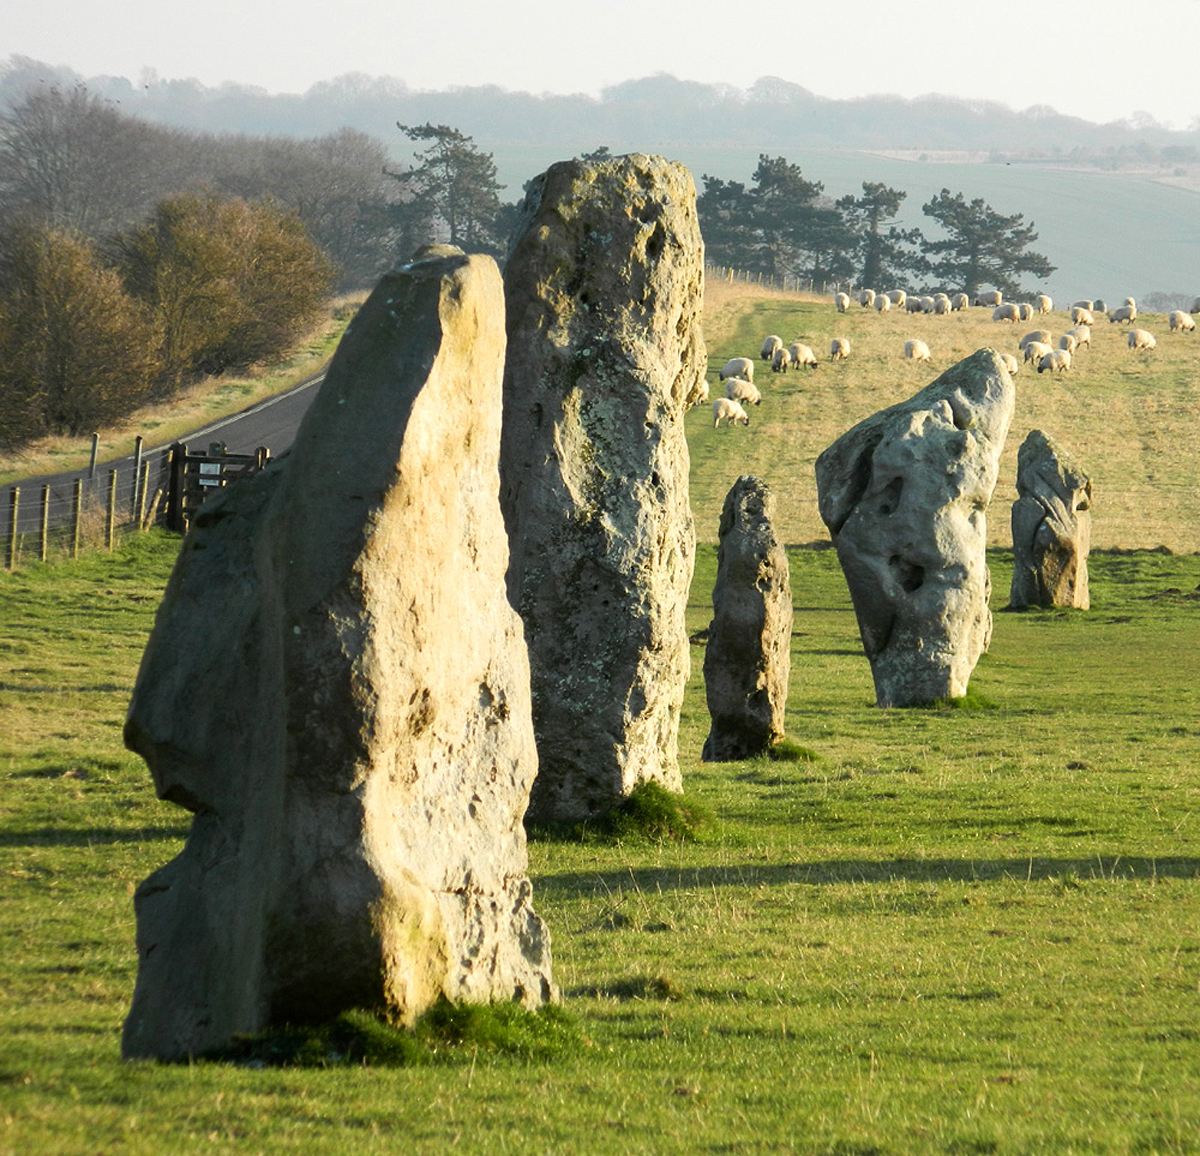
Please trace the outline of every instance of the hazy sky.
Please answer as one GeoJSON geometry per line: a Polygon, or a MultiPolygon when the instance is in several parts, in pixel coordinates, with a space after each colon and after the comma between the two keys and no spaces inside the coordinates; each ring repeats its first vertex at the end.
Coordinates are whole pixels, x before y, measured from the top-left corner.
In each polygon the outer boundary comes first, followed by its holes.
{"type": "Polygon", "coordinates": [[[1019,110],[1038,104],[1100,123],[1145,112],[1169,127],[1186,128],[1200,118],[1200,0],[1171,0],[1170,5],[1134,5],[1122,0],[985,3],[980,0],[824,0],[820,4],[759,0],[608,0],[588,5],[557,0],[432,0],[339,0],[318,4],[291,0],[5,0],[0,18],[0,61],[17,54],[89,75],[111,74],[137,81],[148,68],[164,79],[194,78],[211,87],[229,80],[278,92],[302,92],[315,82],[351,72],[397,77],[413,88],[436,89],[487,83],[537,93],[599,92],[606,85],[663,72],[685,79],[747,88],[761,76],[776,76],[833,99],[892,92],[907,97],[933,93],[997,101],[1019,110]]]}

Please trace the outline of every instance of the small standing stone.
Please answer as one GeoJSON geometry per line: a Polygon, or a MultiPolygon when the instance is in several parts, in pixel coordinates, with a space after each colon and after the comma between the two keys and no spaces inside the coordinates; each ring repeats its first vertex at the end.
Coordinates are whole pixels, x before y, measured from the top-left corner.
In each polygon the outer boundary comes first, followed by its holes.
{"type": "Polygon", "coordinates": [[[1041,430],[1031,430],[1019,449],[1017,481],[1018,497],[1012,508],[1014,567],[1009,605],[1019,610],[1032,606],[1089,609],[1090,603],[1087,563],[1090,544],[1091,479],[1073,456],[1041,430]]]}
{"type": "Polygon", "coordinates": [[[775,498],[763,480],[745,475],[739,478],[726,497],[719,527],[718,573],[712,596],[714,615],[709,629],[704,664],[706,694],[712,725],[702,753],[703,761],[733,761],[757,756],[783,737],[790,665],[790,642],[793,615],[787,556],[774,531],[775,498]]]}

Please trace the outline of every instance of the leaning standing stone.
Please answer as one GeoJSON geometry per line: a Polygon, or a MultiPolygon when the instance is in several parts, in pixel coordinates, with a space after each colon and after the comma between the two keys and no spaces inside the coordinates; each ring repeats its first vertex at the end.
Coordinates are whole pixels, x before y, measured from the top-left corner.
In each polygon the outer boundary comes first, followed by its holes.
{"type": "Polygon", "coordinates": [[[532,669],[533,705],[540,766],[529,811],[537,819],[571,820],[606,811],[644,779],[678,791],[677,726],[690,663],[684,615],[695,555],[683,414],[700,397],[707,358],[700,329],[704,260],[691,176],[681,164],[635,155],[594,162],[562,161],[530,183],[505,272],[508,333],[500,493],[512,549],[509,595],[524,619],[532,669]]]}
{"type": "Polygon", "coordinates": [[[1011,378],[995,351],[983,348],[956,365],[916,395],[860,422],[820,455],[816,464],[820,515],[830,531],[847,580],[880,706],[907,706],[965,694],[971,672],[991,639],[990,578],[986,562],[986,508],[996,482],[999,458],[1013,413],[1015,393],[1011,378]]]}
{"type": "Polygon", "coordinates": [[[787,556],[773,529],[775,499],[763,480],[743,475],[726,496],[719,529],[718,572],[712,595],[714,615],[708,633],[704,664],[707,704],[713,724],[701,755],[704,761],[734,761],[759,755],[784,736],[784,717],[789,679],[792,609],[787,556]]]}
{"type": "Polygon", "coordinates": [[[1087,564],[1090,542],[1091,479],[1072,455],[1041,430],[1031,430],[1019,449],[1017,481],[1018,498],[1012,509],[1014,567],[1009,605],[1020,610],[1032,606],[1088,609],[1090,604],[1087,564]]]}
{"type": "Polygon", "coordinates": [[[408,1022],[438,999],[539,1003],[552,997],[548,933],[531,906],[522,819],[536,767],[523,629],[504,592],[507,545],[497,494],[504,336],[502,286],[494,261],[442,248],[384,278],[348,329],[290,453],[202,507],[181,552],[142,664],[126,724],[126,743],[146,758],[160,796],[195,812],[186,848],[140,886],[136,898],[139,975],[122,1042],[125,1055],[178,1059],[220,1047],[272,1024],[320,1021],[351,1007],[376,1008],[408,1022]]]}

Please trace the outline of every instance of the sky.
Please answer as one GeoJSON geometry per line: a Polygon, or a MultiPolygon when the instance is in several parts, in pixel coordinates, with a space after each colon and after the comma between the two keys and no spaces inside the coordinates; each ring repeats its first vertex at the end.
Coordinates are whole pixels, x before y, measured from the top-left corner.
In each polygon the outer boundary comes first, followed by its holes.
{"type": "Polygon", "coordinates": [[[762,76],[775,76],[825,97],[842,99],[883,93],[911,97],[932,93],[997,102],[1020,111],[1039,105],[1100,123],[1149,116],[1166,127],[1183,129],[1200,120],[1200,84],[1193,81],[1200,58],[1200,0],[1175,0],[1164,6],[1131,5],[1127,0],[993,4],[974,0],[824,0],[819,4],[773,0],[601,0],[600,4],[555,0],[454,0],[445,4],[404,0],[197,0],[13,0],[0,13],[0,63],[15,55],[70,68],[85,77],[104,74],[142,81],[150,69],[161,79],[195,79],[209,87],[231,82],[299,94],[317,82],[350,73],[396,77],[417,90],[492,84],[518,92],[598,94],[606,86],[659,73],[746,89],[762,76]]]}

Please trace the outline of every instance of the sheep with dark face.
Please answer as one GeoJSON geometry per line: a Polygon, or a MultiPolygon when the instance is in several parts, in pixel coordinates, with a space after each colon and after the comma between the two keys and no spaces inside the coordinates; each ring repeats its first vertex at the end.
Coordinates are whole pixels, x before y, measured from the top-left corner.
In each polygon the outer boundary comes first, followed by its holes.
{"type": "Polygon", "coordinates": [[[723,380],[733,377],[740,377],[748,381],[753,382],[754,363],[751,359],[743,357],[729,359],[719,372],[719,378],[723,380]]]}
{"type": "Polygon", "coordinates": [[[748,426],[750,422],[749,416],[737,401],[726,398],[718,398],[713,402],[714,428],[718,427],[723,419],[729,425],[739,424],[748,426]]]}
{"type": "Polygon", "coordinates": [[[1127,335],[1127,347],[1132,350],[1152,350],[1156,348],[1156,339],[1149,331],[1139,328],[1131,328],[1127,335]]]}
{"type": "Polygon", "coordinates": [[[1171,332],[1181,331],[1179,332],[1189,333],[1193,332],[1195,328],[1195,322],[1190,314],[1182,310],[1174,310],[1169,313],[1168,318],[1169,327],[1171,332]]]}

